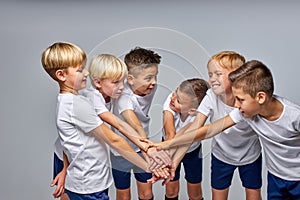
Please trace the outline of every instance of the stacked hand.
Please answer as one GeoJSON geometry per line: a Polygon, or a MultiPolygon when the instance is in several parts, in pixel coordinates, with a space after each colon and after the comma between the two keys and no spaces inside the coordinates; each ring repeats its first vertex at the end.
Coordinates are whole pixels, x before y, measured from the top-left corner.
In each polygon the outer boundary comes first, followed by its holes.
{"type": "Polygon", "coordinates": [[[162,184],[164,185],[168,183],[170,180],[174,178],[175,174],[175,169],[173,164],[168,150],[161,150],[159,149],[165,148],[163,144],[165,144],[163,142],[159,143],[153,143],[150,141],[146,139],[142,139],[141,141],[147,143],[148,145],[146,152],[150,159],[149,161],[148,159],[149,165],[149,170],[153,173],[153,177],[147,181],[150,183],[154,183],[160,180],[163,180],[162,184]]]}

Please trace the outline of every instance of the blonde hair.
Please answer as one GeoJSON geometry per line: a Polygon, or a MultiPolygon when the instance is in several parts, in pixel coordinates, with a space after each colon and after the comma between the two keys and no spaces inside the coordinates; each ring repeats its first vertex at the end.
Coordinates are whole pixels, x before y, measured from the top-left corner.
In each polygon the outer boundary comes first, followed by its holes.
{"type": "Polygon", "coordinates": [[[69,67],[77,67],[82,64],[86,62],[86,55],[84,51],[79,47],[74,44],[63,42],[57,42],[46,48],[42,54],[41,60],[43,67],[48,74],[55,80],[58,81],[56,77],[55,72],[60,69],[66,69],[69,67]]]}
{"type": "Polygon", "coordinates": [[[214,61],[218,63],[222,68],[232,71],[238,68],[245,63],[245,57],[233,51],[223,51],[214,55],[209,59],[208,64],[212,61],[214,61]]]}
{"type": "Polygon", "coordinates": [[[127,69],[126,65],[122,60],[118,58],[113,55],[107,54],[98,54],[93,57],[90,63],[89,68],[90,78],[93,86],[95,87],[93,80],[97,79],[101,80],[104,79],[109,78],[113,80],[117,80],[123,77],[123,76],[127,76],[127,69]]]}

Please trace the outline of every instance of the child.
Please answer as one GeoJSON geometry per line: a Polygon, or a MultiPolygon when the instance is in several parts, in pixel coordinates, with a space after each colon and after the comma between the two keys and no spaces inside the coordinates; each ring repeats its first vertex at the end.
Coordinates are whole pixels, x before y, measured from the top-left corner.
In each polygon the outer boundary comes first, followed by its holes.
{"type": "MultiPolygon", "coordinates": [[[[128,69],[127,81],[125,83],[123,92],[119,99],[114,103],[113,113],[121,119],[125,121],[132,126],[135,131],[138,132],[141,137],[148,138],[149,132],[149,127],[150,119],[148,114],[156,89],[158,67],[161,58],[158,54],[153,52],[153,51],[141,48],[135,48],[126,55],[124,59],[128,69]]],[[[137,184],[138,195],[139,199],[153,199],[152,188],[152,184],[146,181],[152,177],[151,173],[147,173],[138,169],[133,165],[121,157],[118,152],[111,150],[111,157],[112,169],[116,191],[116,200],[125,199],[131,199],[130,189],[131,171],[133,169],[137,184]]],[[[138,147],[129,141],[128,141],[137,152],[141,153],[138,147]]],[[[113,128],[113,129],[117,134],[119,132],[113,128]]],[[[123,135],[119,133],[119,135],[123,135]]]]}
{"type": "Polygon", "coordinates": [[[86,54],[78,46],[68,43],[58,42],[50,46],[43,52],[41,61],[44,68],[49,75],[59,84],[60,90],[58,97],[56,123],[62,149],[64,153],[64,163],[69,162],[66,174],[65,187],[68,195],[70,199],[108,199],[106,190],[112,182],[108,161],[108,153],[106,143],[110,145],[114,148],[123,156],[141,168],[147,171],[147,163],[130,147],[126,141],[111,131],[101,120],[96,114],[88,99],[78,94],[78,90],[85,88],[88,74],[85,68],[86,58],[86,54]]]}
{"type": "MultiPolygon", "coordinates": [[[[208,88],[206,81],[197,78],[184,81],[180,84],[176,91],[170,94],[164,104],[163,113],[164,128],[163,130],[164,134],[163,136],[164,140],[169,140],[173,138],[178,130],[193,120],[196,114],[197,108],[205,95],[208,88]]],[[[202,167],[201,146],[201,142],[194,142],[191,146],[183,158],[181,162],[183,163],[185,171],[185,177],[187,181],[187,187],[189,199],[202,199],[202,190],[201,186],[202,176],[202,167]]],[[[166,184],[166,191],[165,200],[174,200],[178,199],[179,188],[180,164],[176,170],[174,179],[166,184]]]]}
{"type": "Polygon", "coordinates": [[[233,85],[232,89],[236,99],[236,107],[239,108],[240,112],[233,111],[230,115],[235,122],[242,120],[247,121],[250,125],[258,134],[265,154],[265,161],[268,172],[268,199],[300,199],[300,123],[300,106],[293,103],[286,99],[273,94],[274,88],[273,78],[271,72],[263,63],[254,60],[246,63],[239,69],[228,75],[233,85]]]}
{"type": "MultiPolygon", "coordinates": [[[[261,171],[262,160],[261,153],[261,148],[257,134],[250,127],[246,122],[242,122],[214,137],[212,141],[211,175],[212,199],[227,199],[230,186],[235,169],[238,168],[240,178],[245,189],[247,199],[261,199],[260,190],[262,184],[261,171]]],[[[245,62],[245,58],[241,55],[232,51],[224,51],[214,55],[209,59],[207,67],[208,68],[209,80],[208,82],[211,88],[207,92],[205,97],[198,108],[199,118],[197,118],[202,120],[202,126],[209,116],[211,122],[221,118],[234,109],[234,105],[235,99],[231,89],[231,85],[228,78],[228,74],[241,66],[245,62]]]]}
{"type": "Polygon", "coordinates": [[[270,71],[263,63],[253,60],[245,63],[238,69],[228,74],[232,85],[232,90],[236,99],[235,106],[239,109],[235,109],[227,116],[199,129],[198,122],[195,120],[186,131],[187,134],[183,134],[171,140],[158,145],[160,149],[167,149],[179,145],[190,143],[190,141],[198,141],[215,135],[219,132],[241,121],[247,121],[254,131],[259,135],[260,141],[264,151],[266,165],[268,172],[268,199],[300,199],[300,144],[300,106],[284,98],[273,94],[274,90],[273,76],[270,71]]]}
{"type": "Polygon", "coordinates": [[[117,130],[118,130],[132,142],[139,147],[143,151],[148,153],[146,155],[152,158],[154,162],[157,162],[157,165],[162,165],[158,162],[162,161],[166,165],[170,164],[171,160],[166,152],[162,151],[158,151],[154,148],[147,149],[147,144],[140,141],[142,138],[132,127],[125,122],[120,119],[111,112],[110,111],[114,100],[119,98],[124,88],[124,80],[127,75],[127,69],[126,65],[123,61],[116,57],[112,55],[108,54],[100,54],[94,56],[91,61],[89,67],[89,71],[92,87],[89,88],[82,91],[82,95],[88,97],[91,101],[97,114],[102,120],[110,125],[117,130]]]}

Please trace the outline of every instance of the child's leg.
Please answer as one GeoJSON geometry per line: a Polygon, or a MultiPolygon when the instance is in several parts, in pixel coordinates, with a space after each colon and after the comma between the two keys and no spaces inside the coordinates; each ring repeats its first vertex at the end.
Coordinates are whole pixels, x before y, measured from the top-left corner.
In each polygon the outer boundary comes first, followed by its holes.
{"type": "MultiPolygon", "coordinates": [[[[150,200],[154,199],[153,197],[152,188],[152,184],[150,183],[148,183],[137,181],[136,180],[137,184],[138,196],[139,200],[150,200]]],[[[151,178],[150,176],[149,180],[151,178]]]]}
{"type": "MultiPolygon", "coordinates": [[[[152,188],[152,184],[147,182],[147,180],[152,178],[152,173],[147,173],[141,169],[135,166],[133,166],[133,169],[134,175],[137,181],[136,180],[138,193],[138,198],[142,200],[150,200],[154,199],[153,196],[152,188]]],[[[143,154],[140,152],[137,153],[142,157],[143,157],[143,154]]]]}
{"type": "Polygon", "coordinates": [[[111,153],[110,157],[111,159],[112,169],[112,173],[116,190],[116,199],[119,200],[130,200],[131,198],[130,188],[131,174],[131,170],[133,166],[134,165],[122,157],[120,156],[115,156],[111,153]]]}
{"type": "Polygon", "coordinates": [[[267,185],[268,200],[278,200],[287,199],[300,200],[300,181],[288,181],[275,176],[269,172],[268,173],[268,187],[267,185]]]}
{"type": "Polygon", "coordinates": [[[212,157],[211,164],[211,177],[212,195],[212,199],[215,200],[227,200],[228,196],[229,189],[236,166],[230,165],[219,160],[212,154],[211,157],[212,157]]]}
{"type": "Polygon", "coordinates": [[[202,180],[202,160],[200,152],[201,150],[201,146],[200,146],[191,152],[187,153],[184,157],[182,161],[184,166],[185,172],[185,178],[187,182],[187,187],[188,195],[190,200],[201,200],[202,198],[202,188],[201,184],[202,180]]]}
{"type": "Polygon", "coordinates": [[[262,156],[260,156],[257,160],[252,163],[238,167],[239,171],[240,178],[242,182],[243,187],[245,187],[246,193],[246,199],[257,200],[261,200],[261,189],[260,191],[262,184],[262,174],[261,176],[262,170],[262,156]]]}
{"type": "Polygon", "coordinates": [[[175,176],[174,176],[173,180],[170,181],[166,186],[166,191],[165,198],[166,200],[170,199],[174,200],[176,199],[178,200],[179,186],[179,182],[181,166],[181,163],[180,163],[177,168],[175,172],[175,176]]]}

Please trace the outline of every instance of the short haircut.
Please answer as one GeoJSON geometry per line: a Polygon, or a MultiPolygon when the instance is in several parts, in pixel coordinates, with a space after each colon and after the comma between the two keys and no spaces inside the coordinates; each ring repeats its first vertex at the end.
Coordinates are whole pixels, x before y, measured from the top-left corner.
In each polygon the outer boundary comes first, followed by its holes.
{"type": "Polygon", "coordinates": [[[161,56],[158,55],[158,54],[151,50],[145,49],[140,47],[136,47],[127,54],[125,56],[124,60],[127,66],[129,75],[130,74],[135,75],[140,72],[140,71],[149,67],[156,66],[161,63],[161,56]]]}
{"type": "Polygon", "coordinates": [[[231,71],[236,69],[241,66],[241,65],[245,63],[245,59],[244,56],[241,55],[236,52],[232,51],[223,51],[214,55],[209,59],[208,63],[212,62],[210,61],[214,61],[216,62],[223,68],[231,71]]]}
{"type": "MultiPolygon", "coordinates": [[[[98,54],[93,57],[89,65],[89,69],[90,77],[91,80],[99,79],[100,80],[104,79],[109,78],[113,80],[117,80],[123,77],[123,76],[127,76],[127,68],[125,63],[120,59],[113,55],[107,54],[98,54]]],[[[93,85],[94,87],[93,81],[91,81],[93,85]]]]}
{"type": "Polygon", "coordinates": [[[46,48],[42,54],[41,62],[42,62],[43,67],[48,74],[55,80],[58,81],[55,74],[57,70],[63,69],[67,69],[69,67],[77,67],[82,64],[86,62],[86,55],[84,51],[79,47],[74,44],[63,42],[57,42],[46,48]]]}
{"type": "Polygon", "coordinates": [[[192,98],[196,100],[192,101],[192,106],[195,108],[197,108],[206,94],[206,92],[208,89],[209,88],[207,83],[205,80],[197,78],[194,78],[183,81],[179,86],[178,89],[182,92],[188,95],[192,98]]]}
{"type": "Polygon", "coordinates": [[[273,96],[274,88],[274,84],[272,74],[270,70],[268,69],[266,65],[259,61],[255,60],[252,60],[247,62],[239,68],[229,74],[229,79],[231,82],[233,87],[240,89],[241,88],[244,92],[248,94],[253,98],[255,97],[257,93],[262,91],[266,93],[268,97],[272,97],[273,96]]]}

